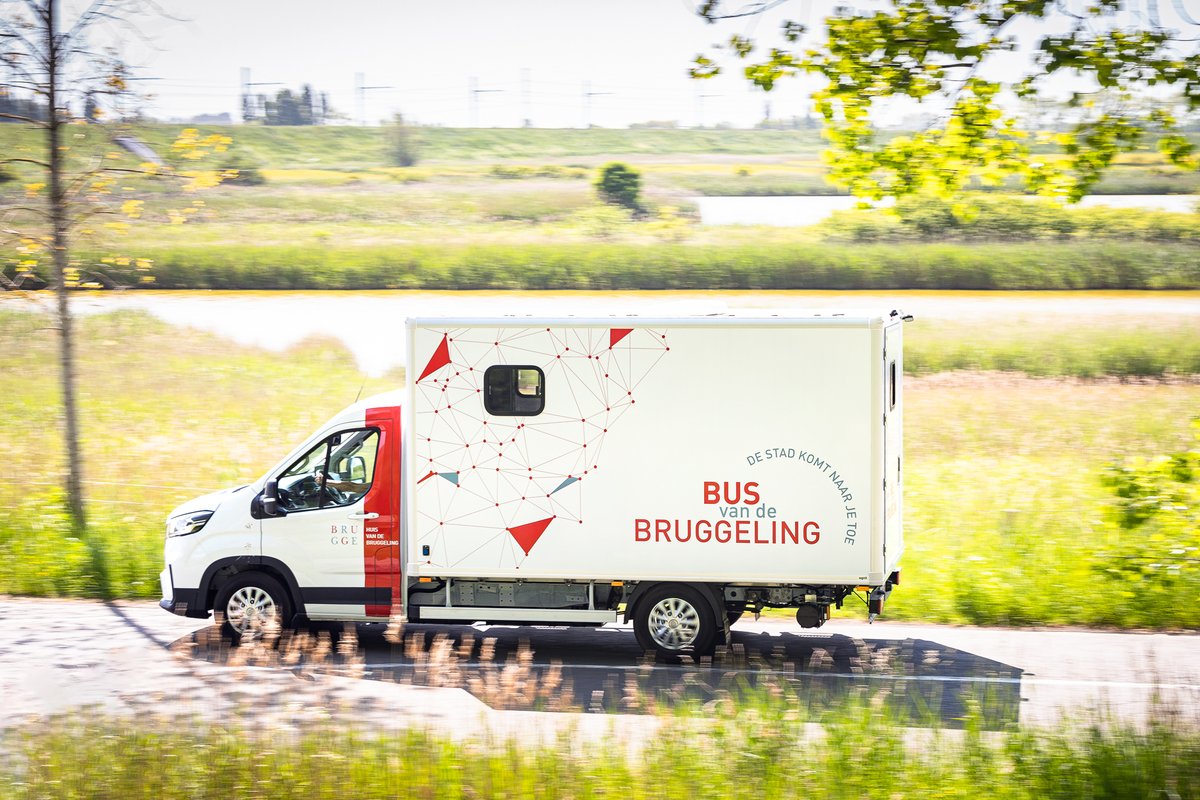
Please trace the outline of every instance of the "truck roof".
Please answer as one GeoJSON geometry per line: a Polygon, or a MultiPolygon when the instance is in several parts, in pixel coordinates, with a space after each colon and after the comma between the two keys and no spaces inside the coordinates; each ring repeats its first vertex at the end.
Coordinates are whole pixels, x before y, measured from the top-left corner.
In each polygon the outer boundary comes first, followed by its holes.
{"type": "Polygon", "coordinates": [[[363,398],[338,412],[329,422],[336,422],[346,417],[355,418],[364,416],[367,409],[398,407],[402,406],[404,395],[404,390],[396,389],[363,398]]]}
{"type": "Polygon", "coordinates": [[[731,313],[726,312],[702,315],[648,316],[624,314],[598,317],[511,315],[499,317],[420,317],[407,319],[407,324],[412,327],[464,328],[475,327],[511,327],[544,325],[590,327],[612,326],[614,322],[659,327],[693,327],[718,326],[843,327],[872,326],[912,318],[900,309],[845,310],[845,311],[790,309],[781,311],[769,309],[749,309],[731,313]]]}

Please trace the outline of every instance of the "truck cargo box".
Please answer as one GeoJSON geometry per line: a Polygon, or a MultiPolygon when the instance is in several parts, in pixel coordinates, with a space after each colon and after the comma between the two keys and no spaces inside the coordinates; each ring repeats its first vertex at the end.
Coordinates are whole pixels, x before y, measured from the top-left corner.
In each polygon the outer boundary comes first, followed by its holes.
{"type": "Polygon", "coordinates": [[[490,578],[510,580],[647,581],[724,584],[883,585],[902,554],[902,314],[675,318],[409,320],[408,325],[409,402],[404,410],[406,562],[409,578],[490,578]]]}

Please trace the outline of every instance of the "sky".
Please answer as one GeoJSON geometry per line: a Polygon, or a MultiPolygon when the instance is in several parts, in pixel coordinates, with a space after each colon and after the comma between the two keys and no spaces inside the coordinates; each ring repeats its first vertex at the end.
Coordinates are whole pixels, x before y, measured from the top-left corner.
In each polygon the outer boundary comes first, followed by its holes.
{"type": "Polygon", "coordinates": [[[239,116],[242,68],[248,69],[256,92],[269,93],[306,83],[329,96],[332,106],[351,123],[376,122],[398,112],[419,123],[452,126],[520,126],[526,118],[537,127],[621,127],[650,120],[675,120],[685,125],[727,123],[748,127],[763,119],[768,98],[773,119],[806,114],[814,81],[791,80],[768,96],[750,86],[737,70],[708,81],[690,80],[686,71],[695,57],[736,32],[775,32],[783,18],[804,19],[830,11],[834,0],[795,0],[757,20],[708,25],[695,14],[693,0],[452,0],[434,2],[347,0],[337,4],[314,0],[208,0],[204,3],[169,0],[161,6],[181,21],[157,20],[141,25],[147,41],[129,38],[122,44],[147,80],[139,86],[156,96],[146,110],[163,118],[225,112],[239,116]],[[366,87],[359,108],[358,73],[366,87]]]}
{"type": "MultiPolygon", "coordinates": [[[[344,124],[375,124],[399,112],[415,123],[450,126],[514,127],[527,120],[536,127],[621,127],[648,121],[675,121],[684,126],[726,124],[749,128],[766,117],[785,119],[808,114],[818,78],[787,78],[768,95],[747,82],[734,62],[715,80],[690,80],[687,70],[698,53],[717,54],[714,46],[736,32],[774,45],[783,19],[797,20],[817,30],[837,4],[865,12],[886,6],[885,0],[787,0],[760,16],[710,25],[695,14],[696,0],[344,0],[158,0],[166,16],[139,21],[140,36],[123,35],[120,48],[144,79],[137,87],[154,96],[143,105],[150,115],[165,119],[224,113],[239,120],[242,74],[248,74],[255,93],[269,94],[306,83],[326,94],[344,124]]],[[[1126,14],[1143,20],[1152,14],[1170,26],[1200,15],[1200,0],[1127,0],[1126,14]]],[[[1028,44],[1052,28],[1027,26],[1014,32],[1028,44]]],[[[896,122],[916,107],[902,105],[883,110],[884,122],[896,122]]],[[[725,10],[747,8],[751,0],[725,0],[725,10]]],[[[1089,0],[1061,0],[1068,5],[1089,0]]]]}

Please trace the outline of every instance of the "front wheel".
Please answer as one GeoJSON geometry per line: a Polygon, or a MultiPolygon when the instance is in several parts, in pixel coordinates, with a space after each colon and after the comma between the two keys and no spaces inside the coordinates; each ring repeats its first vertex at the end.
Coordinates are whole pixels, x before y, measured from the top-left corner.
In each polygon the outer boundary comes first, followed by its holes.
{"type": "Polygon", "coordinates": [[[710,653],[716,640],[717,630],[711,605],[701,592],[692,587],[681,584],[665,584],[651,589],[638,605],[634,620],[635,636],[644,650],[653,651],[663,656],[702,655],[710,653]]]}
{"type": "Polygon", "coordinates": [[[213,611],[223,616],[222,633],[236,643],[242,640],[258,638],[268,631],[277,630],[290,620],[289,599],[283,586],[275,579],[263,573],[250,571],[238,574],[225,583],[217,593],[213,611]]]}

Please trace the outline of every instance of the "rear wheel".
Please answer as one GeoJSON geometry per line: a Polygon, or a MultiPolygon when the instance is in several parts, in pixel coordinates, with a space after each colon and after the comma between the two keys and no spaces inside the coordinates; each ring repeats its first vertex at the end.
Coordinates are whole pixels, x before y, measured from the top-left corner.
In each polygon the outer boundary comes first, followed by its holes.
{"type": "Polygon", "coordinates": [[[664,656],[703,655],[711,652],[717,635],[717,629],[711,605],[701,592],[692,587],[681,584],[666,584],[653,588],[641,599],[634,620],[635,636],[644,650],[653,651],[664,656]]]}
{"type": "Polygon", "coordinates": [[[223,616],[222,632],[235,643],[244,640],[260,638],[266,633],[277,631],[291,619],[289,599],[283,586],[274,578],[263,573],[251,571],[238,574],[225,583],[216,594],[214,612],[223,616]]]}

